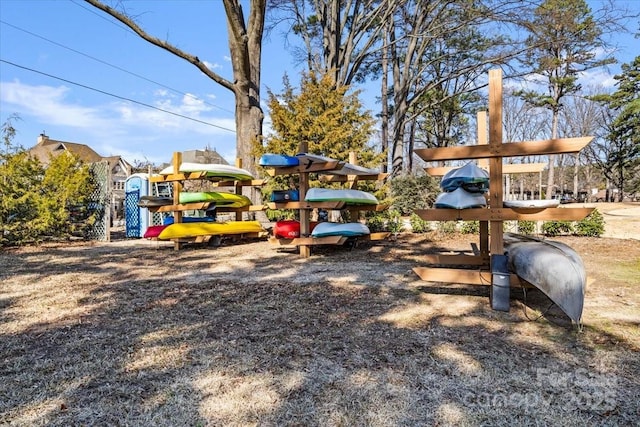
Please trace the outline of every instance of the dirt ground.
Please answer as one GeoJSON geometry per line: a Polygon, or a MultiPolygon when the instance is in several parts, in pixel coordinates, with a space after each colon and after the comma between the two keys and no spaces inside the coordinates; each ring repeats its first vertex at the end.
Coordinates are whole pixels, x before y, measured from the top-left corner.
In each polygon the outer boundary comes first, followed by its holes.
{"type": "Polygon", "coordinates": [[[445,251],[468,252],[477,235],[402,234],[395,240],[344,247],[318,247],[307,260],[264,241],[225,242],[219,247],[192,246],[176,252],[170,243],[139,240],[118,240],[108,243],[50,245],[2,250],[0,259],[0,425],[165,425],[216,426],[275,425],[386,426],[411,425],[638,425],[640,421],[640,357],[640,213],[638,204],[595,204],[605,217],[605,238],[559,237],[582,256],[589,278],[581,329],[575,326],[539,292],[513,289],[510,312],[491,311],[487,287],[423,282],[413,272],[424,254],[445,251]]]}

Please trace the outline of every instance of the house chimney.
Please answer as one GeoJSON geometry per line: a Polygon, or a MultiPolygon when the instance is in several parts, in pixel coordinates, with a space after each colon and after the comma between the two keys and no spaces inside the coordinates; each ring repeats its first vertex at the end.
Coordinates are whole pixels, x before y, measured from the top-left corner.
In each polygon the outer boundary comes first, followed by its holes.
{"type": "Polygon", "coordinates": [[[45,141],[49,139],[49,138],[43,131],[38,137],[38,141],[37,139],[38,144],[44,143],[45,141]]]}

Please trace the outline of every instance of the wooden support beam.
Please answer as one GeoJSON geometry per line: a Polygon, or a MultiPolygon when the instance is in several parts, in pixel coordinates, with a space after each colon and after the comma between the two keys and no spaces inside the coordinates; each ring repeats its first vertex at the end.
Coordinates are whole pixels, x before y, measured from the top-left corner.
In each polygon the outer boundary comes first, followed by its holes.
{"type": "MultiPolygon", "coordinates": [[[[315,202],[299,201],[297,202],[268,202],[266,206],[270,209],[303,209],[308,210],[317,208],[326,209],[342,209],[345,205],[345,201],[321,202],[315,202]]],[[[303,198],[302,194],[303,193],[299,192],[301,200],[303,198]]]]}
{"type": "MultiPolygon", "coordinates": [[[[182,190],[182,185],[181,181],[174,181],[173,184],[173,205],[180,205],[180,194],[182,190]]],[[[182,152],[174,152],[172,162],[174,171],[179,171],[179,168],[182,163],[182,152]]],[[[181,223],[183,215],[181,211],[175,211],[173,214],[174,219],[174,223],[181,223]]],[[[174,250],[180,250],[182,244],[178,241],[174,241],[174,250]]]]}
{"type": "MultiPolygon", "coordinates": [[[[494,69],[489,71],[489,149],[493,152],[501,153],[503,145],[502,141],[502,69],[494,69]]],[[[490,157],[489,162],[489,206],[492,210],[502,208],[503,202],[503,182],[502,157],[490,157]]],[[[490,255],[501,255],[504,253],[503,242],[503,219],[490,219],[489,232],[490,255]]]]}
{"type": "Polygon", "coordinates": [[[493,147],[487,145],[460,146],[423,149],[415,149],[413,152],[426,161],[437,161],[467,159],[494,158],[499,157],[511,157],[535,155],[571,153],[579,152],[594,138],[590,136],[588,137],[551,139],[547,140],[505,143],[498,147],[493,147]]]}
{"type": "MultiPolygon", "coordinates": [[[[477,117],[478,145],[487,145],[488,143],[487,114],[486,110],[477,112],[477,117]]],[[[488,161],[485,157],[485,159],[478,159],[478,166],[488,171],[489,165],[488,161]]]]}
{"type": "MultiPolygon", "coordinates": [[[[431,267],[416,267],[412,269],[422,280],[430,282],[453,284],[465,284],[487,286],[491,286],[492,280],[490,271],[486,270],[473,270],[431,267]]],[[[522,280],[516,274],[510,274],[510,283],[511,287],[531,287],[528,283],[522,280]]]]}
{"type": "Polygon", "coordinates": [[[181,181],[197,179],[206,179],[206,172],[204,171],[199,172],[180,173],[176,173],[165,175],[155,175],[150,177],[149,180],[151,182],[166,182],[181,181]]]}
{"type": "Polygon", "coordinates": [[[489,209],[485,208],[469,209],[437,209],[415,210],[414,212],[421,218],[428,221],[471,221],[478,220],[481,222],[485,221],[526,220],[562,220],[577,221],[583,219],[592,212],[594,208],[562,208],[503,208],[489,209]]]}
{"type": "Polygon", "coordinates": [[[426,263],[434,265],[457,265],[486,266],[488,269],[489,263],[489,257],[483,258],[482,256],[459,254],[428,254],[421,257],[426,263]]]}
{"type": "Polygon", "coordinates": [[[378,173],[380,174],[368,175],[321,175],[318,179],[322,182],[348,182],[352,180],[357,182],[358,181],[381,180],[385,179],[389,175],[386,173],[378,173]]]}
{"type": "Polygon", "coordinates": [[[274,176],[295,174],[310,173],[340,169],[345,163],[335,160],[324,162],[325,163],[317,162],[309,164],[301,164],[296,166],[276,168],[265,168],[265,170],[269,176],[274,176]]]}
{"type": "Polygon", "coordinates": [[[325,237],[314,238],[312,237],[302,237],[291,239],[280,239],[272,237],[268,241],[273,244],[295,246],[305,247],[307,251],[311,252],[309,246],[318,245],[340,245],[344,243],[347,239],[347,237],[341,236],[327,236],[325,237]]]}
{"type": "Polygon", "coordinates": [[[373,232],[368,235],[357,238],[359,239],[373,241],[387,240],[386,239],[392,234],[389,232],[373,232]]]}

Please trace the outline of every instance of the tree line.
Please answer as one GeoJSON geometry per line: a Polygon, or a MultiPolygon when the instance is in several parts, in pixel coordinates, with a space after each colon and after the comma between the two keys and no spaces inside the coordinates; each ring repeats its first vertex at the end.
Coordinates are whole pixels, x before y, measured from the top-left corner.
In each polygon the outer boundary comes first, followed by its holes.
{"type": "MultiPolygon", "coordinates": [[[[380,126],[369,137],[376,140],[378,152],[389,156],[383,164],[393,177],[411,172],[418,167],[412,153],[414,147],[440,147],[469,143],[474,140],[473,116],[486,102],[482,90],[486,85],[486,75],[489,68],[502,67],[505,71],[505,81],[517,84],[525,80],[531,83],[514,92],[537,114],[542,110],[549,114],[541,130],[547,138],[577,136],[578,132],[590,131],[599,139],[586,154],[574,158],[576,169],[585,158],[603,172],[618,188],[626,188],[638,159],[633,123],[638,113],[623,106],[630,101],[628,96],[599,97],[606,107],[599,115],[603,127],[615,126],[603,136],[602,127],[586,129],[562,121],[575,98],[585,95],[578,81],[580,74],[615,62],[614,51],[607,41],[610,34],[628,31],[625,25],[637,17],[610,0],[593,12],[585,0],[551,0],[537,1],[501,0],[250,0],[247,17],[239,0],[223,0],[233,73],[232,78],[226,78],[207,68],[195,54],[181,50],[167,41],[147,33],[124,8],[127,2],[113,2],[113,7],[100,0],[84,0],[131,28],[143,39],[191,63],[216,83],[233,92],[236,102],[237,156],[249,170],[255,171],[255,146],[267,146],[271,137],[262,133],[263,112],[261,106],[260,80],[262,39],[265,33],[279,31],[286,35],[293,59],[306,66],[307,75],[329,76],[335,89],[376,82],[380,85],[380,110],[375,115],[380,126]]],[[[555,169],[568,159],[550,156],[548,160],[547,189],[557,188],[555,169]]],[[[623,73],[632,78],[628,67],[623,73]]]]}

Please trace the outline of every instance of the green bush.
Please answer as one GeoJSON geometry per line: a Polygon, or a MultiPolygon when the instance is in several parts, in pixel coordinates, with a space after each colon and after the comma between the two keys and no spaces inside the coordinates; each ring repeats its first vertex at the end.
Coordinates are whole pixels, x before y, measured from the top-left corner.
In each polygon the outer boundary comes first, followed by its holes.
{"type": "Polygon", "coordinates": [[[297,219],[297,211],[290,209],[275,209],[271,210],[269,209],[265,211],[265,213],[268,219],[273,222],[275,221],[284,220],[297,219]]]}
{"type": "Polygon", "coordinates": [[[579,221],[575,225],[575,231],[576,235],[580,236],[595,237],[600,237],[604,232],[604,224],[605,226],[603,215],[596,209],[585,218],[579,221]]]}
{"type": "Polygon", "coordinates": [[[534,233],[535,229],[535,221],[532,221],[522,220],[517,222],[517,227],[518,233],[526,235],[530,235],[534,233]]]}
{"type": "Polygon", "coordinates": [[[80,235],[95,221],[95,213],[101,207],[92,207],[88,197],[95,188],[89,168],[75,156],[64,154],[51,158],[49,165],[46,169],[36,160],[29,156],[24,148],[13,145],[12,140],[16,132],[10,121],[2,125],[3,146],[0,150],[0,246],[25,244],[50,239],[68,238],[80,235]]]}
{"type": "Polygon", "coordinates": [[[385,224],[386,222],[384,217],[381,213],[377,212],[367,216],[366,221],[367,226],[371,232],[380,232],[385,231],[385,224]]]}
{"type": "Polygon", "coordinates": [[[412,230],[412,232],[417,233],[424,233],[431,230],[430,226],[428,222],[417,215],[417,214],[413,213],[410,217],[410,223],[412,230]]]}
{"type": "Polygon", "coordinates": [[[404,226],[402,221],[400,212],[395,209],[389,209],[385,211],[387,219],[387,230],[392,233],[396,234],[404,231],[404,226]]]}
{"type": "Polygon", "coordinates": [[[542,228],[543,234],[550,236],[557,236],[563,234],[569,234],[573,233],[573,225],[571,221],[547,221],[543,223],[542,228]]]}
{"type": "Polygon", "coordinates": [[[389,209],[382,212],[375,212],[366,216],[366,224],[371,232],[378,232],[387,231],[395,234],[404,231],[404,228],[400,212],[394,209],[389,209]]]}
{"type": "Polygon", "coordinates": [[[458,232],[457,223],[456,221],[440,221],[442,222],[438,222],[437,229],[438,232],[445,234],[454,234],[458,232]]]}
{"type": "Polygon", "coordinates": [[[464,234],[478,234],[480,230],[480,226],[479,221],[475,220],[477,221],[464,221],[462,224],[461,229],[460,231],[464,234]]]}
{"type": "Polygon", "coordinates": [[[393,202],[392,201],[393,208],[400,212],[401,215],[411,215],[417,209],[425,209],[432,205],[439,190],[437,184],[433,178],[429,176],[419,176],[407,175],[394,178],[390,182],[390,191],[393,202]]]}

